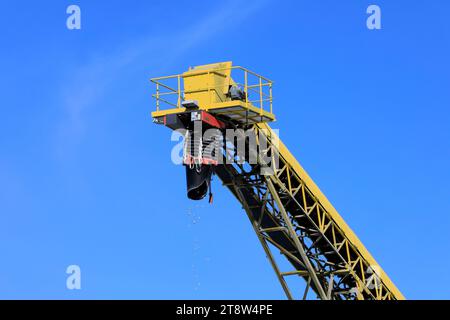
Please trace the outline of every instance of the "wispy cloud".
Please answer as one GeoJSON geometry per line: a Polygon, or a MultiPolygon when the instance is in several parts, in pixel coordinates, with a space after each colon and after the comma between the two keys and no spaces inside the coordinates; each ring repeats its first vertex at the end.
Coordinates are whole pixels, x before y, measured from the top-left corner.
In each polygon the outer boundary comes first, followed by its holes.
{"type": "Polygon", "coordinates": [[[83,138],[86,127],[85,117],[88,110],[96,104],[106,93],[111,82],[119,79],[121,71],[144,57],[153,63],[153,72],[162,72],[178,61],[190,50],[204,44],[208,41],[215,41],[214,37],[218,37],[217,42],[227,38],[221,34],[236,30],[249,16],[265,5],[266,1],[255,1],[244,2],[232,1],[224,2],[200,19],[195,20],[192,24],[179,32],[172,34],[166,34],[157,36],[153,34],[133,41],[127,46],[118,46],[112,54],[94,58],[90,61],[73,72],[70,83],[64,87],[62,94],[62,104],[64,108],[65,115],[59,126],[59,132],[60,142],[57,147],[63,154],[69,147],[83,138]]]}

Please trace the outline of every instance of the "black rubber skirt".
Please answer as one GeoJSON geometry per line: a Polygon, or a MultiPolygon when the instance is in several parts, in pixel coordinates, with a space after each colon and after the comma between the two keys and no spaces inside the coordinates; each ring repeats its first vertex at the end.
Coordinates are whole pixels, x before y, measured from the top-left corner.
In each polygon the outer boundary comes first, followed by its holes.
{"type": "Polygon", "coordinates": [[[187,195],[189,199],[196,200],[201,200],[207,195],[211,181],[212,170],[212,166],[208,165],[203,165],[199,168],[190,168],[189,166],[185,166],[186,168],[187,191],[187,195]]]}

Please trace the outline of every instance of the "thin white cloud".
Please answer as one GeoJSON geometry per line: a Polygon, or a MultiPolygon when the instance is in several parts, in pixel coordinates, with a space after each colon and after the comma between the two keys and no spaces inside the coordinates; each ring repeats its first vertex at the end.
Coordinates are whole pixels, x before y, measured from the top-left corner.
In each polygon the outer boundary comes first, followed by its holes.
{"type": "Polygon", "coordinates": [[[220,35],[217,41],[223,41],[230,38],[222,34],[235,31],[249,16],[265,5],[266,1],[254,1],[243,2],[237,1],[224,2],[221,6],[216,8],[209,14],[198,20],[177,34],[145,37],[137,41],[133,41],[127,48],[116,48],[115,53],[95,58],[85,65],[80,67],[70,75],[70,83],[64,87],[62,95],[62,104],[64,108],[65,116],[59,126],[59,135],[58,149],[63,154],[67,152],[67,147],[81,140],[84,134],[86,122],[84,118],[89,108],[95,105],[106,92],[110,82],[118,78],[121,70],[139,59],[144,57],[155,64],[153,72],[158,72],[168,68],[177,62],[190,50],[220,35]]]}

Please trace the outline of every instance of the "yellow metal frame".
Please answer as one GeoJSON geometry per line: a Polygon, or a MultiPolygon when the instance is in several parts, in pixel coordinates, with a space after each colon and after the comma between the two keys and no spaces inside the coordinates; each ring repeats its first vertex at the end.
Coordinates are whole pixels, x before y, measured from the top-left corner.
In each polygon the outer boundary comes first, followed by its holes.
{"type": "Polygon", "coordinates": [[[258,146],[267,145],[266,153],[275,154],[278,150],[279,164],[271,175],[261,175],[256,168],[268,166],[267,160],[261,158],[256,148],[249,146],[249,152],[257,157],[258,161],[257,165],[239,163],[236,151],[224,150],[224,156],[228,159],[225,164],[216,168],[217,175],[241,203],[247,214],[283,289],[289,299],[295,298],[286,280],[287,277],[298,276],[304,278],[307,284],[303,297],[307,297],[310,290],[314,291],[319,299],[403,300],[404,296],[393,283],[306,172],[273,131],[268,124],[262,123],[251,126],[258,146]],[[280,252],[293,266],[294,270],[282,271],[278,265],[276,252],[280,252]]]}
{"type": "MultiPolygon", "coordinates": [[[[262,145],[267,146],[266,154],[279,154],[279,165],[271,175],[262,175],[257,169],[269,165],[258,156],[258,164],[249,164],[249,171],[238,161],[226,161],[216,168],[217,175],[241,203],[246,212],[272,266],[288,298],[294,298],[284,277],[296,275],[305,279],[307,284],[304,297],[310,288],[322,299],[377,299],[381,300],[404,299],[403,295],[379,266],[376,261],[288,149],[279,139],[267,122],[275,120],[272,110],[272,81],[242,67],[232,67],[230,62],[195,67],[182,74],[166,77],[153,78],[151,81],[156,85],[156,93],[152,95],[156,100],[156,111],[152,112],[153,118],[190,111],[182,107],[182,100],[197,100],[199,109],[219,115],[223,114],[235,121],[239,117],[248,117],[249,113],[255,114],[249,127],[255,133],[258,148],[262,145]],[[231,71],[243,71],[245,101],[227,99],[227,91],[230,85],[240,84],[231,78],[231,71]],[[280,270],[270,248],[275,248],[284,255],[295,269],[284,273],[280,270]],[[257,100],[250,100],[248,92],[256,87],[257,100]],[[374,281],[368,274],[368,269],[374,267],[373,271],[376,276],[374,281]],[[249,74],[256,78],[257,84],[249,83],[249,74]],[[175,82],[175,88],[168,85],[166,81],[175,82]],[[263,92],[263,87],[268,87],[267,97],[263,92]],[[168,101],[165,97],[172,97],[173,101],[168,101]],[[264,108],[264,102],[268,102],[268,108],[264,108]]],[[[237,154],[229,154],[229,150],[223,150],[223,154],[226,159],[233,159],[237,154]]],[[[256,153],[255,146],[249,146],[249,152],[256,153]]]]}
{"type": "Polygon", "coordinates": [[[275,134],[268,124],[256,124],[257,129],[268,132],[272,140],[277,140],[279,156],[283,159],[284,166],[278,168],[272,178],[276,183],[280,183],[278,179],[284,169],[290,173],[286,174],[288,184],[282,182],[282,187],[286,189],[290,195],[296,192],[308,192],[312,198],[316,201],[312,206],[305,206],[305,211],[311,215],[316,212],[315,218],[318,229],[324,234],[330,229],[333,236],[329,239],[333,247],[343,249],[348,269],[353,272],[353,276],[357,281],[359,290],[371,292],[367,288],[366,272],[369,267],[378,267],[372,272],[377,272],[377,276],[382,285],[376,290],[372,290],[375,299],[393,299],[404,300],[405,298],[355,234],[304,169],[279,138],[275,134]],[[293,188],[290,180],[297,179],[300,183],[297,189],[293,188]],[[339,233],[342,237],[339,242],[336,236],[339,233]]]}
{"type": "Polygon", "coordinates": [[[274,121],[272,92],[273,82],[267,78],[240,66],[232,66],[231,62],[219,63],[195,67],[182,74],[153,78],[150,81],[155,84],[155,93],[151,95],[156,101],[156,110],[150,114],[155,118],[170,114],[174,114],[187,111],[182,105],[183,100],[193,100],[197,101],[200,110],[206,110],[214,113],[227,115],[231,114],[240,116],[242,119],[249,116],[254,118],[254,122],[263,122],[274,121]],[[244,101],[232,100],[226,97],[230,85],[236,85],[242,87],[245,93],[245,97],[244,101]],[[243,82],[235,82],[231,77],[232,71],[234,77],[241,75],[243,82]]]}

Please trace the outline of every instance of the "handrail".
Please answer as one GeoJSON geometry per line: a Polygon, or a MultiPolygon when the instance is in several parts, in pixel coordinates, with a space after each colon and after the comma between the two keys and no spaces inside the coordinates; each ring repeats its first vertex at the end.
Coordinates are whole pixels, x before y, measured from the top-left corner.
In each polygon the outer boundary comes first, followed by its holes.
{"type": "MultiPolygon", "coordinates": [[[[245,96],[245,105],[249,108],[249,104],[260,109],[261,114],[265,111],[272,113],[272,108],[273,102],[272,91],[273,81],[241,66],[233,66],[224,68],[210,69],[192,69],[182,74],[173,75],[151,78],[150,81],[156,85],[156,92],[151,96],[156,99],[156,108],[158,112],[162,106],[166,105],[170,107],[181,108],[181,103],[186,92],[182,86],[181,79],[188,76],[208,75],[213,74],[225,76],[221,71],[237,70],[243,73],[237,73],[241,78],[243,74],[243,83],[237,82],[233,82],[237,85],[243,87],[245,96]],[[256,95],[258,99],[253,99],[256,95]],[[268,94],[266,88],[268,88],[268,94]]],[[[224,85],[218,85],[216,86],[206,86],[202,88],[198,88],[194,91],[190,90],[189,93],[207,91],[210,93],[212,91],[218,92],[224,85]]],[[[210,99],[214,93],[209,95],[210,99]]]]}

